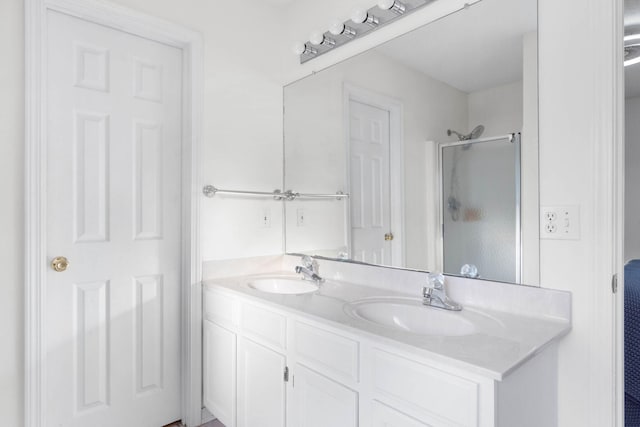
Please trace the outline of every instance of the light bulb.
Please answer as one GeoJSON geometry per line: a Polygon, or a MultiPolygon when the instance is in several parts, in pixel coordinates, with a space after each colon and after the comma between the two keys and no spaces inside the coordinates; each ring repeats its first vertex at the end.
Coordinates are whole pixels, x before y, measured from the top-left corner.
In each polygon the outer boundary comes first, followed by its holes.
{"type": "Polygon", "coordinates": [[[403,14],[406,10],[406,5],[397,0],[379,0],[377,5],[380,9],[385,10],[390,10],[399,15],[403,14]]]}
{"type": "Polygon", "coordinates": [[[319,31],[314,31],[316,32],[311,33],[309,41],[314,45],[321,45],[323,42],[325,38],[323,33],[319,31]]]}
{"type": "Polygon", "coordinates": [[[363,23],[367,20],[368,14],[366,10],[360,9],[356,9],[352,12],[351,19],[354,23],[359,23],[357,24],[363,23]]]}
{"type": "Polygon", "coordinates": [[[330,23],[329,27],[329,31],[332,35],[336,36],[342,34],[345,28],[345,24],[337,20],[335,20],[330,23]]]}
{"type": "Polygon", "coordinates": [[[293,46],[293,51],[296,55],[300,55],[304,53],[306,49],[306,47],[305,43],[301,42],[295,42],[293,46]]]}

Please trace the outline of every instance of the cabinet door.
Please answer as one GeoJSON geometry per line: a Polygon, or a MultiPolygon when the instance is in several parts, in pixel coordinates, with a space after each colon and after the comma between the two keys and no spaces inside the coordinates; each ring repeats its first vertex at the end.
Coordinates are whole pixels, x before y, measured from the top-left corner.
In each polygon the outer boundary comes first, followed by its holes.
{"type": "Polygon", "coordinates": [[[432,427],[429,425],[421,422],[409,416],[376,401],[374,401],[372,407],[372,427],[432,427]]]}
{"type": "Polygon", "coordinates": [[[236,369],[236,335],[229,331],[209,321],[203,321],[203,405],[227,427],[235,427],[236,369]]]}
{"type": "Polygon", "coordinates": [[[358,427],[358,393],[328,378],[301,365],[296,365],[293,378],[293,402],[292,414],[294,418],[293,426],[300,427],[358,427]]]}
{"type": "Polygon", "coordinates": [[[284,374],[286,366],[285,356],[241,336],[238,341],[238,404],[237,427],[285,427],[285,387],[284,374]]]}

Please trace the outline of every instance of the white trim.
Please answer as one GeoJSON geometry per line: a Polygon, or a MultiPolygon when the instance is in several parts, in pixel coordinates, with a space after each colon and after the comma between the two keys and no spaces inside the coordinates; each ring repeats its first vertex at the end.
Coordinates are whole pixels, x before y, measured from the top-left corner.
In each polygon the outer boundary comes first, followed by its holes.
{"type": "Polygon", "coordinates": [[[589,5],[593,22],[586,23],[592,30],[591,43],[596,54],[585,64],[585,71],[593,72],[592,81],[601,82],[593,87],[593,121],[590,132],[593,136],[592,187],[594,191],[593,215],[594,233],[592,260],[593,289],[591,298],[590,317],[592,335],[589,351],[591,366],[596,367],[590,374],[590,387],[589,406],[593,411],[590,417],[593,425],[624,426],[624,420],[622,416],[624,400],[621,390],[623,378],[620,364],[623,360],[622,333],[622,299],[624,291],[613,294],[611,287],[612,275],[623,271],[624,175],[624,142],[623,115],[624,111],[622,38],[623,34],[623,23],[622,19],[624,8],[622,0],[616,0],[609,2],[590,1],[589,5]]]}
{"type": "Polygon", "coordinates": [[[614,241],[614,271],[617,275],[618,285],[618,291],[614,298],[613,316],[614,334],[613,338],[615,387],[614,394],[614,427],[624,427],[624,327],[624,265],[625,261],[624,250],[625,194],[625,105],[624,68],[623,64],[624,56],[622,45],[624,34],[624,0],[614,0],[613,4],[614,14],[614,21],[613,36],[610,42],[614,51],[613,58],[613,101],[613,134],[614,212],[613,237],[614,241]]]}
{"type": "Polygon", "coordinates": [[[46,389],[44,368],[46,359],[44,315],[45,261],[46,177],[45,105],[46,52],[44,40],[46,36],[47,10],[54,10],[179,48],[183,50],[184,119],[183,128],[183,227],[182,267],[183,275],[182,334],[182,420],[189,427],[199,425],[201,420],[201,263],[199,229],[200,177],[199,156],[202,137],[203,45],[201,34],[163,20],[139,13],[115,4],[92,0],[25,0],[25,69],[25,211],[25,427],[45,427],[44,393],[46,389]]]}
{"type": "MultiPolygon", "coordinates": [[[[404,188],[404,156],[403,105],[399,100],[382,95],[350,83],[343,83],[343,127],[345,136],[347,159],[350,155],[350,137],[349,132],[350,114],[349,101],[353,100],[388,111],[390,115],[390,200],[391,229],[394,233],[394,238],[391,245],[392,257],[392,265],[398,267],[405,267],[404,188]]],[[[352,256],[350,214],[346,217],[347,231],[347,244],[349,255],[352,256]]],[[[350,188],[350,164],[347,160],[346,177],[347,188],[350,188]]]]}

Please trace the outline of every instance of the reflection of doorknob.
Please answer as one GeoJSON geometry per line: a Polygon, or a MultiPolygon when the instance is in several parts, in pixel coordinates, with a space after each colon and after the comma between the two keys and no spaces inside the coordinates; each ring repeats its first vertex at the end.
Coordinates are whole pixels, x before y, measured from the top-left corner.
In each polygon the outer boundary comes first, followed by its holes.
{"type": "Polygon", "coordinates": [[[51,262],[51,267],[57,272],[62,272],[66,270],[69,264],[67,258],[63,256],[61,256],[54,258],[51,262]]]}
{"type": "Polygon", "coordinates": [[[385,239],[385,241],[392,241],[394,239],[394,235],[391,233],[386,233],[384,237],[385,239]]]}

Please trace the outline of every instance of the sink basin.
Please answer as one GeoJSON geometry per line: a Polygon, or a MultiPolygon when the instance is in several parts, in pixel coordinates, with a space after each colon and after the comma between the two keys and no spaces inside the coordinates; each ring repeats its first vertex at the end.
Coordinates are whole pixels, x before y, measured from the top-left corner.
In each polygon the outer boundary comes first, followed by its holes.
{"type": "Polygon", "coordinates": [[[423,305],[421,300],[413,298],[389,297],[387,298],[373,298],[360,300],[344,305],[345,312],[353,317],[398,330],[423,335],[460,336],[473,334],[476,329],[475,325],[460,312],[450,311],[423,305]]]}
{"type": "Polygon", "coordinates": [[[251,280],[248,284],[249,287],[264,292],[278,294],[301,294],[310,293],[318,290],[318,286],[312,282],[303,280],[299,278],[289,277],[274,277],[272,278],[259,278],[251,280]]]}

